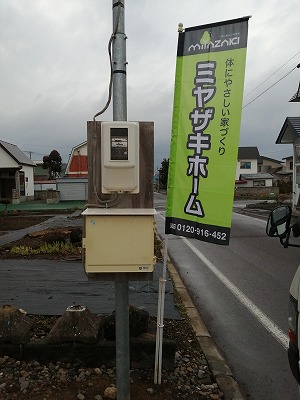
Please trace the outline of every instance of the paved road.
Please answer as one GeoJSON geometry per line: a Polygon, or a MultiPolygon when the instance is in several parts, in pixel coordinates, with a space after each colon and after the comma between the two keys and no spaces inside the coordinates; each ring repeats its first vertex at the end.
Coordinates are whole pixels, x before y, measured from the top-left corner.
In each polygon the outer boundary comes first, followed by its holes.
{"type": "MultiPolygon", "coordinates": [[[[298,265],[300,256],[299,249],[292,248],[284,249],[276,239],[267,237],[265,233],[266,222],[260,219],[234,213],[230,246],[219,246],[194,240],[183,239],[170,235],[168,250],[181,275],[211,334],[230,365],[236,379],[249,395],[250,400],[295,400],[299,398],[296,384],[289,369],[286,350],[287,344],[287,311],[289,287],[293,276],[298,265]],[[263,323],[264,317],[269,325],[268,330],[263,323]]],[[[156,204],[161,213],[157,220],[158,230],[163,234],[164,226],[163,196],[156,196],[156,204]]]]}

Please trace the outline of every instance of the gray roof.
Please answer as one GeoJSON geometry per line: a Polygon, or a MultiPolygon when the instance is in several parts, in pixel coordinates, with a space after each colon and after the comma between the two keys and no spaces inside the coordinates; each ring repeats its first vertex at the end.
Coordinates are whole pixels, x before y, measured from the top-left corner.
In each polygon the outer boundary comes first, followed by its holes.
{"type": "Polygon", "coordinates": [[[298,90],[297,91],[289,101],[290,102],[300,102],[300,82],[298,88],[298,90]]]}
{"type": "Polygon", "coordinates": [[[281,171],[283,170],[277,172],[278,175],[286,175],[287,176],[292,175],[293,172],[291,171],[281,171]]]}
{"type": "Polygon", "coordinates": [[[273,176],[271,174],[267,173],[259,173],[255,174],[241,174],[241,178],[242,177],[247,180],[260,179],[273,179],[273,176]]]}
{"type": "Polygon", "coordinates": [[[264,162],[263,161],[263,160],[270,161],[275,163],[282,164],[282,161],[275,159],[264,156],[260,156],[259,160],[258,161],[259,164],[264,162]]]}
{"type": "Polygon", "coordinates": [[[278,137],[276,141],[276,144],[290,144],[294,143],[295,139],[300,137],[300,117],[287,117],[282,127],[278,137]]]}
{"type": "Polygon", "coordinates": [[[18,164],[23,165],[35,166],[36,164],[29,158],[15,145],[8,143],[4,141],[0,140],[0,147],[2,147],[18,164]]]}
{"type": "Polygon", "coordinates": [[[239,147],[238,150],[238,160],[247,159],[247,160],[251,159],[256,159],[256,160],[260,158],[260,155],[257,147],[239,147]]]}

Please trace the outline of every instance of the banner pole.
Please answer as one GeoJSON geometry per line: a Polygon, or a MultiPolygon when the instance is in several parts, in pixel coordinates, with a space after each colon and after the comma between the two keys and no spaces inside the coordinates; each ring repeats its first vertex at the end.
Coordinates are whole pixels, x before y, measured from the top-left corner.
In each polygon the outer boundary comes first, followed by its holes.
{"type": "Polygon", "coordinates": [[[154,376],[154,384],[161,384],[162,364],[162,352],[164,319],[164,310],[165,294],[166,274],[167,268],[168,246],[168,235],[165,236],[164,251],[164,255],[162,276],[159,281],[158,305],[157,320],[156,343],[155,363],[154,376]]]}

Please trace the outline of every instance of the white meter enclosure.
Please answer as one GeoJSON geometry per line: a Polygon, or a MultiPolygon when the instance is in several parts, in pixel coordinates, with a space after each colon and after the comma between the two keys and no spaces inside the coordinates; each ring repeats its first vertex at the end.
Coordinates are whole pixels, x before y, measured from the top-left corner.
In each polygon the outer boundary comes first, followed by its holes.
{"type": "Polygon", "coordinates": [[[115,192],[122,193],[126,192],[133,193],[139,193],[139,122],[115,121],[110,122],[101,122],[101,171],[102,193],[110,193],[115,192]]]}

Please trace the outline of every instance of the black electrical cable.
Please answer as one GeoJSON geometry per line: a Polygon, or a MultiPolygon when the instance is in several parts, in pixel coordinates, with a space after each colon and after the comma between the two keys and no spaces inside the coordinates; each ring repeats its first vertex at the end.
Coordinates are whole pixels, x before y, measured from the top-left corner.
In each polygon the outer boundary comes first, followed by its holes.
{"type": "Polygon", "coordinates": [[[265,93],[270,89],[275,86],[275,85],[286,77],[294,70],[295,70],[295,69],[300,67],[300,64],[299,64],[296,66],[290,71],[285,75],[278,80],[273,84],[261,93],[248,103],[246,105],[242,107],[243,109],[245,108],[252,103],[261,96],[265,93]]]}
{"type": "MultiPolygon", "coordinates": [[[[112,96],[112,79],[114,71],[113,72],[112,53],[112,43],[114,39],[117,32],[120,18],[121,7],[124,7],[122,3],[120,2],[114,4],[114,8],[116,6],[118,7],[117,20],[116,26],[109,40],[108,45],[108,50],[110,66],[110,79],[109,84],[108,99],[106,104],[102,110],[95,114],[93,120],[95,121],[96,117],[102,114],[106,111],[110,104],[112,96]]],[[[99,203],[100,204],[86,204],[85,208],[91,207],[100,208],[108,208],[116,206],[129,192],[125,192],[120,196],[118,196],[118,193],[113,193],[111,197],[105,199],[101,199],[98,193],[96,181],[96,176],[94,173],[93,178],[93,191],[99,203]]],[[[94,143],[93,146],[92,158],[93,170],[96,171],[96,143],[94,143]]],[[[96,137],[93,138],[96,140],[96,137]]]]}
{"type": "Polygon", "coordinates": [[[110,66],[110,77],[108,94],[108,98],[106,104],[103,109],[94,115],[93,119],[95,122],[96,117],[97,117],[105,112],[109,106],[111,102],[112,95],[113,71],[112,57],[111,50],[113,39],[114,39],[117,32],[120,18],[121,7],[122,3],[116,3],[116,4],[118,8],[117,21],[115,29],[111,35],[111,36],[108,43],[108,50],[110,66]]]}
{"type": "Polygon", "coordinates": [[[261,87],[265,82],[273,76],[286,65],[300,53],[300,52],[297,52],[295,55],[286,62],[279,68],[273,73],[270,75],[262,82],[257,86],[250,92],[244,96],[244,99],[248,97],[251,94],[257,89],[261,87]]]}

